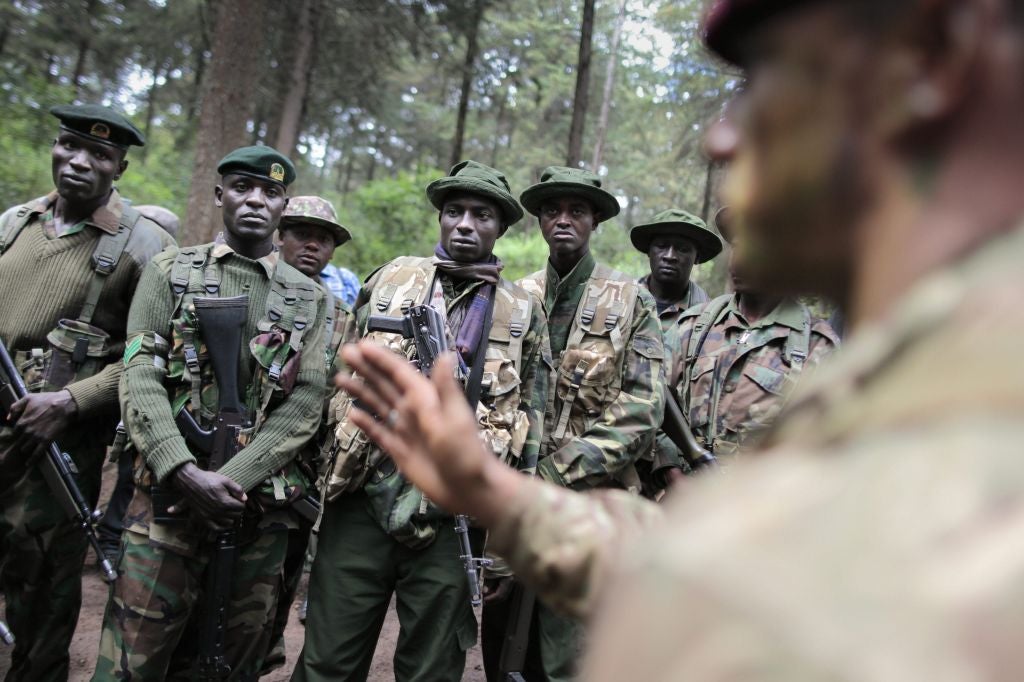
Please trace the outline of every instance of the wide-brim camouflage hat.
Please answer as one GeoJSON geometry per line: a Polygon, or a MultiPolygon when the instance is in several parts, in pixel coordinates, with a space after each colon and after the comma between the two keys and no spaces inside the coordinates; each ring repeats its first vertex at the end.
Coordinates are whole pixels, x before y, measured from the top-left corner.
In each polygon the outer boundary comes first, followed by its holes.
{"type": "Polygon", "coordinates": [[[253,145],[235,149],[229,153],[218,163],[217,172],[222,176],[235,173],[272,181],[286,187],[294,182],[296,175],[295,167],[291,161],[277,150],[265,145],[253,145]]]}
{"type": "Polygon", "coordinates": [[[519,198],[524,208],[534,216],[538,216],[545,201],[570,196],[579,196],[588,200],[599,215],[602,222],[617,215],[621,209],[617,200],[611,193],[603,189],[600,177],[596,174],[582,169],[560,166],[550,166],[543,171],[539,182],[526,189],[519,198]]]}
{"type": "Polygon", "coordinates": [[[125,115],[111,108],[93,104],[82,105],[61,105],[52,107],[49,112],[60,120],[61,127],[84,137],[123,149],[129,146],[145,146],[145,137],[131,122],[125,115]]]}
{"type": "Polygon", "coordinates": [[[750,30],[781,13],[818,0],[713,0],[710,4],[704,18],[702,30],[704,41],[708,48],[727,61],[739,66],[746,66],[743,49],[750,30]]]}
{"type": "Polygon", "coordinates": [[[471,160],[465,160],[452,167],[447,176],[438,179],[428,184],[425,191],[428,198],[437,210],[442,210],[447,196],[454,191],[464,192],[481,195],[496,202],[502,211],[504,225],[509,226],[519,221],[525,214],[512,194],[510,186],[504,174],[490,166],[471,160]]]}
{"type": "Polygon", "coordinates": [[[639,251],[647,253],[654,238],[658,236],[679,236],[690,240],[694,243],[697,253],[696,263],[702,263],[712,259],[722,252],[723,246],[721,238],[708,228],[702,219],[682,209],[669,209],[656,215],[650,223],[638,224],[630,230],[630,240],[639,251]]]}
{"type": "Polygon", "coordinates": [[[337,247],[351,240],[352,236],[349,230],[338,222],[337,215],[332,204],[327,200],[317,196],[297,196],[291,198],[280,220],[279,230],[302,224],[313,224],[324,228],[330,232],[337,247]]]}

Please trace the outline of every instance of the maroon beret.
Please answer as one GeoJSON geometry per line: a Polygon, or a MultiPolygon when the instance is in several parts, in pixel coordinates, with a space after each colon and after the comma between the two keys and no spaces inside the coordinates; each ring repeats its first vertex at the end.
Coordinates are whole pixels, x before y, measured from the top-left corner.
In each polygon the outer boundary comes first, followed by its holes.
{"type": "Polygon", "coordinates": [[[703,25],[703,39],[708,48],[726,60],[736,65],[743,66],[742,44],[750,30],[765,21],[784,11],[812,1],[813,0],[712,0],[706,13],[703,25]]]}

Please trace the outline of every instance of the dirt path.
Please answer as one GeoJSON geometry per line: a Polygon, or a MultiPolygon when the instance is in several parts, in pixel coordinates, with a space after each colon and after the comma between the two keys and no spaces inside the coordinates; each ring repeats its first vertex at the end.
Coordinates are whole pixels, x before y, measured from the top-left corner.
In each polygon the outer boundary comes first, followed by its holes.
{"type": "MultiPolygon", "coordinates": [[[[90,550],[86,563],[86,568],[83,577],[83,599],[77,629],[70,649],[71,667],[70,682],[84,682],[89,680],[94,668],[98,648],[103,612],[107,600],[108,590],[95,567],[95,559],[90,550]]],[[[392,605],[384,624],[368,679],[372,682],[381,682],[394,679],[391,660],[399,630],[397,616],[392,605]]],[[[295,658],[300,651],[305,627],[298,621],[297,610],[299,604],[305,595],[306,586],[304,578],[286,630],[287,662],[285,667],[261,678],[265,682],[284,682],[289,680],[295,658]]],[[[469,653],[463,678],[464,682],[483,682],[485,678],[482,669],[479,646],[475,646],[469,653]]],[[[109,465],[104,469],[103,494],[101,498],[104,505],[113,481],[113,471],[109,465]]],[[[0,644],[0,676],[5,675],[10,665],[10,650],[0,644]]]]}

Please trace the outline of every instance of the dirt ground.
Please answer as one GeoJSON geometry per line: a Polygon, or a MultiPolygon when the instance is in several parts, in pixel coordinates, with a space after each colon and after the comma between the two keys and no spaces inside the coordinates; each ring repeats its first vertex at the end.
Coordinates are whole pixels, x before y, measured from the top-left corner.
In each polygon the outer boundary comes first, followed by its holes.
{"type": "MultiPolygon", "coordinates": [[[[95,567],[95,558],[90,550],[83,576],[83,600],[77,628],[70,650],[71,665],[70,682],[83,682],[89,680],[94,668],[98,648],[103,612],[109,591],[95,567]]],[[[394,679],[391,659],[398,636],[399,626],[393,603],[384,624],[368,679],[372,682],[381,682],[394,679]]],[[[261,678],[264,682],[283,682],[289,680],[295,658],[300,650],[304,634],[304,626],[299,622],[297,614],[298,607],[305,595],[306,581],[304,577],[286,630],[287,662],[285,667],[261,678]]],[[[466,668],[462,678],[464,682],[484,682],[479,645],[468,652],[466,668]]],[[[103,490],[101,497],[101,507],[105,504],[117,472],[109,465],[104,469],[103,490]]],[[[0,675],[5,675],[10,665],[10,651],[0,643],[0,675]]]]}

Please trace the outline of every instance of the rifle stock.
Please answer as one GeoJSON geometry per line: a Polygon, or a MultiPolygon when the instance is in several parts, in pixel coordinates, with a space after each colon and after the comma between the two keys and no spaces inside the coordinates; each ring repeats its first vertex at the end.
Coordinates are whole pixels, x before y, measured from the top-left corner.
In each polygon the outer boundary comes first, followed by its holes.
{"type": "Polygon", "coordinates": [[[661,427],[664,432],[680,451],[689,466],[695,471],[706,466],[715,466],[717,461],[713,454],[699,445],[692,433],[688,422],[679,405],[679,398],[674,388],[666,387],[664,420],[661,427]]]}
{"type": "MultiPolygon", "coordinates": [[[[73,460],[69,454],[61,450],[56,443],[51,441],[46,447],[46,456],[40,459],[41,471],[51,491],[69,518],[77,524],[96,554],[99,566],[106,582],[113,582],[118,577],[111,563],[103,553],[93,526],[100,516],[99,512],[91,508],[77,484],[74,475],[78,473],[73,460]]],[[[5,410],[9,410],[10,405],[5,402],[12,397],[17,400],[28,395],[28,391],[4,343],[0,339],[0,367],[9,382],[4,393],[5,410]]]]}

